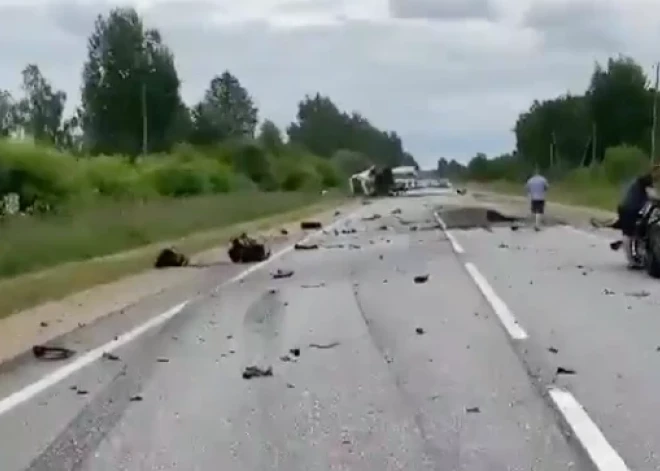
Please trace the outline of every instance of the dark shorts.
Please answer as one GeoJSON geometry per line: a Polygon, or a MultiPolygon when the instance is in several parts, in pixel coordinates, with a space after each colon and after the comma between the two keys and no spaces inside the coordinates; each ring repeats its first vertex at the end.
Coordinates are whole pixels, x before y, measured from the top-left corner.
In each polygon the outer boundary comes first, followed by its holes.
{"type": "Polygon", "coordinates": [[[544,214],[545,206],[545,200],[532,200],[531,203],[531,212],[534,214],[544,214]]]}
{"type": "Polygon", "coordinates": [[[622,233],[626,236],[631,237],[635,235],[637,219],[638,217],[638,211],[632,211],[624,208],[618,207],[618,220],[615,225],[617,227],[621,229],[622,233]]]}

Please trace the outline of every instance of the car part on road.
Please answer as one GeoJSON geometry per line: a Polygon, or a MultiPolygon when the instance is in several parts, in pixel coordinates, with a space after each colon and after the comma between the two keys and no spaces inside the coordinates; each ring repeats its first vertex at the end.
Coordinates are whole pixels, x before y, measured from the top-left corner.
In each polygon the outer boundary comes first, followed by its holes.
{"type": "Polygon", "coordinates": [[[260,262],[269,258],[271,252],[266,248],[265,244],[258,242],[256,239],[249,237],[245,232],[237,237],[232,238],[230,242],[230,247],[228,251],[228,256],[233,263],[245,263],[260,262]]]}
{"type": "Polygon", "coordinates": [[[480,408],[478,407],[468,407],[470,408],[466,408],[466,413],[480,413],[480,408]]]}
{"type": "Polygon", "coordinates": [[[155,268],[184,267],[190,264],[189,258],[185,255],[173,247],[169,247],[162,250],[159,254],[154,265],[155,268]]]}
{"type": "Polygon", "coordinates": [[[322,226],[321,222],[317,221],[302,221],[300,224],[301,229],[304,230],[317,230],[322,228],[322,226]]]}
{"type": "Polygon", "coordinates": [[[421,335],[425,334],[425,330],[423,328],[419,327],[415,328],[416,334],[421,335]]]}
{"type": "Polygon", "coordinates": [[[255,366],[249,366],[244,369],[242,375],[243,379],[249,380],[250,379],[260,377],[272,377],[273,375],[272,367],[262,368],[255,366]]]}
{"type": "Polygon", "coordinates": [[[323,349],[331,349],[336,347],[340,345],[340,342],[337,341],[326,344],[310,343],[309,346],[310,348],[323,349]]]}
{"type": "Polygon", "coordinates": [[[558,367],[556,370],[556,375],[575,375],[576,373],[576,371],[572,369],[562,367],[558,367]]]}
{"type": "Polygon", "coordinates": [[[319,248],[319,244],[306,244],[298,243],[294,245],[294,249],[297,250],[315,250],[319,248]]]}
{"type": "Polygon", "coordinates": [[[270,274],[273,279],[277,279],[290,278],[294,274],[294,270],[287,270],[277,269],[274,273],[270,274]]]}
{"type": "Polygon", "coordinates": [[[33,354],[36,358],[44,360],[64,360],[69,358],[76,354],[77,351],[63,347],[48,346],[42,345],[34,345],[32,349],[33,354]]]}
{"type": "Polygon", "coordinates": [[[288,351],[296,357],[299,357],[301,352],[300,348],[293,348],[288,351]]]}
{"type": "Polygon", "coordinates": [[[113,361],[120,361],[119,355],[118,357],[117,355],[107,352],[106,352],[102,354],[102,358],[106,360],[113,361]]]}
{"type": "Polygon", "coordinates": [[[372,215],[365,217],[362,218],[363,221],[373,221],[381,218],[382,216],[379,214],[376,213],[372,215]]]}
{"type": "Polygon", "coordinates": [[[427,274],[425,275],[419,275],[414,277],[414,283],[418,284],[425,283],[428,281],[429,277],[429,275],[427,274]]]}

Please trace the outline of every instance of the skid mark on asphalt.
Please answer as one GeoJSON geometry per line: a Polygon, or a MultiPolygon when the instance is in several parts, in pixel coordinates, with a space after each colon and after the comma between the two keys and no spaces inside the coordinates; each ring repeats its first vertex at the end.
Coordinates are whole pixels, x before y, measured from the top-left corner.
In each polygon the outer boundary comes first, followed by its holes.
{"type": "MultiPolygon", "coordinates": [[[[575,436],[577,442],[589,458],[598,471],[630,471],[620,455],[610,444],[594,421],[589,416],[584,408],[570,392],[550,385],[546,390],[553,407],[558,411],[575,436]]],[[[465,267],[475,283],[498,317],[511,338],[518,341],[528,340],[528,335],[515,318],[506,304],[499,296],[487,280],[473,263],[465,261],[465,267]]],[[[435,212],[435,216],[456,253],[461,254],[465,253],[464,249],[449,230],[443,220],[435,212]]],[[[602,235],[570,226],[563,226],[564,229],[595,241],[604,242],[608,240],[602,235]]]]}

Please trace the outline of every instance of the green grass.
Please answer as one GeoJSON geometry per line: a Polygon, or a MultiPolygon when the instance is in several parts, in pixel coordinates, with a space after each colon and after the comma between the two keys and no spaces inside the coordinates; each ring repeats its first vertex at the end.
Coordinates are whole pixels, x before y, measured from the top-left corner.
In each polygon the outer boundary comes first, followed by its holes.
{"type": "MultiPolygon", "coordinates": [[[[600,183],[586,184],[574,184],[567,182],[550,182],[551,187],[548,193],[548,201],[571,205],[588,207],[610,211],[614,211],[621,195],[621,189],[613,185],[609,185],[600,183]]],[[[522,196],[526,195],[523,183],[513,182],[502,180],[485,183],[476,183],[469,185],[483,190],[498,193],[522,196]]]]}
{"type": "Polygon", "coordinates": [[[174,244],[185,253],[192,254],[226,244],[231,236],[243,231],[255,232],[307,217],[345,202],[344,196],[338,193],[323,196],[306,193],[252,193],[248,194],[233,194],[146,203],[140,206],[117,204],[111,204],[71,216],[58,216],[40,219],[29,218],[10,222],[4,228],[7,245],[3,244],[0,254],[0,266],[4,278],[0,280],[0,318],[25,309],[131,275],[151,268],[159,248],[166,244],[174,244]]]}

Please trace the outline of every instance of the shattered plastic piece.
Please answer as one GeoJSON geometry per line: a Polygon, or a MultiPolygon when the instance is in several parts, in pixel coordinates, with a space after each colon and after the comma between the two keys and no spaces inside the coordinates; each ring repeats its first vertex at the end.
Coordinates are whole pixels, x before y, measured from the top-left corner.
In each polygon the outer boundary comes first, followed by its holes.
{"type": "Polygon", "coordinates": [[[558,353],[558,349],[554,347],[550,347],[549,346],[548,351],[554,354],[557,354],[558,353]]]}
{"type": "Polygon", "coordinates": [[[418,335],[422,335],[426,332],[425,331],[423,328],[419,327],[417,328],[415,329],[417,330],[415,330],[418,335]]]}
{"type": "Polygon", "coordinates": [[[300,348],[293,348],[288,351],[296,357],[299,357],[301,352],[300,348]]]}
{"type": "Polygon", "coordinates": [[[135,395],[129,398],[131,399],[128,399],[132,402],[139,402],[143,400],[143,397],[140,395],[135,395]]]}
{"type": "Polygon", "coordinates": [[[248,380],[257,377],[269,377],[273,376],[272,367],[270,367],[263,369],[259,367],[255,366],[249,366],[244,369],[242,375],[243,379],[248,380]]]}
{"type": "Polygon", "coordinates": [[[506,248],[510,247],[508,245],[504,243],[500,243],[498,246],[498,248],[506,248]]]}
{"type": "Polygon", "coordinates": [[[288,235],[288,230],[283,228],[281,230],[280,228],[280,233],[283,235],[288,235]]]}
{"type": "Polygon", "coordinates": [[[603,289],[605,290],[603,291],[605,295],[614,295],[615,293],[615,292],[611,290],[606,288],[607,289],[603,289]]]}
{"type": "Polygon", "coordinates": [[[290,278],[294,274],[294,270],[286,270],[278,269],[273,273],[272,272],[271,277],[274,279],[290,278]]]}
{"type": "Polygon", "coordinates": [[[162,363],[168,363],[170,360],[167,358],[159,358],[158,357],[157,362],[162,363]]]}
{"type": "Polygon", "coordinates": [[[118,361],[120,360],[119,356],[116,355],[108,352],[104,352],[102,355],[102,358],[107,360],[114,361],[118,361]]]}
{"type": "Polygon", "coordinates": [[[315,250],[319,248],[319,244],[306,244],[298,243],[294,245],[294,249],[297,250],[315,250]]]}
{"type": "Polygon", "coordinates": [[[480,408],[478,407],[469,407],[471,408],[466,408],[466,412],[469,413],[480,413],[480,408]]]}
{"type": "Polygon", "coordinates": [[[88,393],[88,391],[83,389],[76,389],[76,394],[79,395],[87,395],[88,393]]]}
{"type": "Polygon", "coordinates": [[[34,345],[32,349],[33,354],[36,358],[44,360],[62,360],[67,359],[71,357],[76,353],[74,350],[62,347],[58,347],[39,345],[34,345]]]}
{"type": "Polygon", "coordinates": [[[309,230],[320,229],[323,227],[322,226],[321,222],[317,221],[302,221],[300,224],[301,229],[304,230],[309,230]]]}
{"type": "Polygon", "coordinates": [[[418,284],[425,283],[428,281],[429,277],[429,275],[427,274],[425,275],[419,275],[414,277],[414,282],[418,284]]]}
{"type": "Polygon", "coordinates": [[[376,213],[372,215],[367,217],[363,217],[362,220],[365,221],[373,221],[381,218],[382,216],[379,214],[376,213]]]}
{"type": "Polygon", "coordinates": [[[556,375],[564,374],[567,375],[575,375],[576,373],[576,371],[572,369],[562,367],[558,367],[556,371],[556,375]]]}
{"type": "Polygon", "coordinates": [[[309,347],[311,348],[322,349],[331,349],[341,344],[337,341],[326,344],[309,343],[309,347]]]}
{"type": "Polygon", "coordinates": [[[188,266],[190,262],[188,257],[173,247],[162,249],[162,251],[159,254],[154,265],[155,268],[181,267],[188,266]]]}

